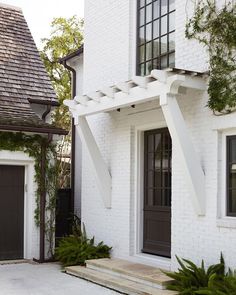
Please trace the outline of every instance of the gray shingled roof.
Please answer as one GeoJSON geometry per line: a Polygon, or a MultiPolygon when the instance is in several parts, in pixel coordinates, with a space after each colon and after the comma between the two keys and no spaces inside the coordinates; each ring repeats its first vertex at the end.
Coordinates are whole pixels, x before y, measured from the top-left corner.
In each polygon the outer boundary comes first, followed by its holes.
{"type": "Polygon", "coordinates": [[[56,96],[37,49],[27,24],[20,8],[13,7],[0,3],[0,126],[5,125],[29,126],[41,128],[54,128],[43,122],[31,109],[29,101],[42,104],[58,105],[56,96]]]}

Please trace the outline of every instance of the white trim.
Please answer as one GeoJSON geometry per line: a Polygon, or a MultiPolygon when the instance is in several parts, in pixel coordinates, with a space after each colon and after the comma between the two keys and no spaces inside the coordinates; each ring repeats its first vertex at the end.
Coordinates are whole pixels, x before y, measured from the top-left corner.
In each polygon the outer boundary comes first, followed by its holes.
{"type": "Polygon", "coordinates": [[[218,138],[217,136],[219,146],[220,146],[218,153],[218,160],[219,164],[218,166],[220,170],[219,177],[219,182],[218,193],[219,191],[218,200],[218,208],[217,219],[216,223],[218,227],[232,228],[236,228],[236,217],[228,216],[227,215],[227,210],[226,203],[227,205],[226,182],[226,164],[227,151],[226,147],[227,143],[226,138],[227,140],[227,136],[232,136],[236,135],[236,128],[228,128],[230,129],[221,130],[218,134],[218,138]]]}
{"type": "Polygon", "coordinates": [[[34,214],[33,205],[35,201],[33,198],[35,194],[34,173],[34,160],[22,152],[0,151],[0,165],[25,166],[25,179],[24,202],[24,259],[33,259],[32,253],[35,252],[35,244],[33,246],[32,235],[35,231],[34,218],[34,214]]]}
{"type": "Polygon", "coordinates": [[[137,58],[137,17],[138,1],[130,1],[130,20],[132,20],[130,24],[130,29],[132,38],[130,38],[130,51],[129,49],[130,55],[130,59],[131,65],[129,65],[129,78],[136,74],[137,70],[136,72],[137,62],[136,64],[137,58]]]}

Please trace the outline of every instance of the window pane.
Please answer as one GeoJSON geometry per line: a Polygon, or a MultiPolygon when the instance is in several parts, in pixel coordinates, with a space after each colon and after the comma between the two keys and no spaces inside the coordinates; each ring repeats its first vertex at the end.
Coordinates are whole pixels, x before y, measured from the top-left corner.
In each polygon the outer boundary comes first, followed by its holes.
{"type": "Polygon", "coordinates": [[[143,46],[140,46],[139,52],[140,56],[140,62],[144,62],[145,60],[145,45],[141,45],[143,46]]]}
{"type": "Polygon", "coordinates": [[[236,164],[232,164],[230,168],[229,180],[229,184],[230,188],[235,188],[236,190],[236,164]]]}
{"type": "Polygon", "coordinates": [[[152,69],[152,61],[148,62],[146,64],[146,75],[149,75],[151,73],[152,69]]]}
{"type": "Polygon", "coordinates": [[[162,182],[161,183],[162,179],[162,176],[160,175],[162,175],[160,171],[161,170],[155,172],[155,184],[154,184],[156,188],[161,188],[162,182]]]}
{"type": "Polygon", "coordinates": [[[167,56],[163,56],[165,57],[161,57],[161,69],[164,69],[168,67],[167,64],[167,56]]]}
{"type": "Polygon", "coordinates": [[[154,152],[154,138],[153,134],[150,134],[148,137],[148,143],[147,141],[148,145],[148,152],[154,152]]]}
{"type": "Polygon", "coordinates": [[[146,9],[146,23],[150,22],[152,19],[152,4],[151,4],[147,6],[146,9]]]}
{"type": "Polygon", "coordinates": [[[145,4],[145,0],[140,0],[140,7],[143,7],[145,4]]]}
{"type": "Polygon", "coordinates": [[[162,202],[162,190],[160,189],[155,189],[154,192],[154,205],[159,206],[161,206],[162,202]]]}
{"type": "Polygon", "coordinates": [[[161,134],[159,133],[155,135],[155,152],[160,152],[162,147],[161,144],[161,134]]]}
{"type": "Polygon", "coordinates": [[[163,149],[166,150],[170,150],[171,148],[171,141],[169,133],[165,133],[164,135],[163,133],[163,149]]]}
{"type": "Polygon", "coordinates": [[[170,35],[169,33],[169,51],[171,51],[175,50],[175,33],[171,33],[170,35]]]}
{"type": "Polygon", "coordinates": [[[159,37],[159,20],[157,20],[153,22],[153,39],[157,39],[155,38],[159,37]]]}
{"type": "Polygon", "coordinates": [[[152,59],[152,42],[148,43],[146,45],[146,60],[152,59]]]}
{"type": "Polygon", "coordinates": [[[153,3],[153,15],[154,19],[159,18],[160,14],[160,0],[156,1],[153,3]]]}
{"type": "Polygon", "coordinates": [[[138,25],[142,26],[144,23],[144,8],[140,10],[140,24],[138,25]]]}
{"type": "Polygon", "coordinates": [[[169,55],[169,67],[173,68],[174,66],[175,68],[175,53],[173,53],[169,55]]]}
{"type": "Polygon", "coordinates": [[[146,205],[153,205],[153,189],[149,189],[148,192],[148,198],[144,198],[146,199],[146,205]]]}
{"type": "Polygon", "coordinates": [[[230,156],[229,154],[230,158],[230,162],[236,162],[236,139],[230,139],[230,156]]]}
{"type": "Polygon", "coordinates": [[[230,190],[229,193],[229,213],[236,213],[236,190],[230,190]]]}
{"type": "Polygon", "coordinates": [[[175,12],[173,12],[169,14],[169,31],[173,31],[175,28],[175,12]]]}
{"type": "Polygon", "coordinates": [[[162,205],[165,206],[171,206],[171,189],[167,188],[169,189],[164,189],[163,192],[163,200],[162,205]]]}
{"type": "Polygon", "coordinates": [[[143,27],[139,29],[139,44],[143,44],[145,42],[144,31],[144,27],[143,27]]]}
{"type": "Polygon", "coordinates": [[[142,64],[140,66],[140,75],[143,76],[145,75],[145,66],[146,65],[142,64]]]}
{"type": "Polygon", "coordinates": [[[161,15],[163,15],[167,13],[168,4],[168,0],[161,0],[161,15]]]}
{"type": "Polygon", "coordinates": [[[175,9],[175,0],[169,0],[169,11],[171,11],[175,9]]]}
{"type": "Polygon", "coordinates": [[[155,169],[157,170],[161,169],[162,161],[162,154],[159,152],[155,154],[155,169]]]}
{"type": "Polygon", "coordinates": [[[146,42],[150,41],[151,39],[152,41],[152,24],[150,24],[146,26],[146,42]]]}
{"type": "Polygon", "coordinates": [[[153,171],[149,171],[148,174],[148,187],[151,188],[154,186],[154,172],[153,171]]]}
{"type": "Polygon", "coordinates": [[[152,0],[146,0],[146,4],[148,4],[152,2],[152,0]]]}
{"type": "Polygon", "coordinates": [[[163,54],[167,52],[167,36],[165,36],[161,38],[161,54],[163,54]]]}
{"type": "Polygon", "coordinates": [[[154,169],[153,165],[154,163],[154,153],[148,153],[148,160],[147,165],[148,163],[148,169],[154,169]]]}
{"type": "Polygon", "coordinates": [[[159,63],[159,59],[155,59],[154,61],[153,59],[153,69],[159,69],[160,67],[159,63]]]}
{"type": "Polygon", "coordinates": [[[167,33],[167,16],[165,16],[161,18],[161,35],[163,35],[167,33]]]}
{"type": "Polygon", "coordinates": [[[153,41],[153,52],[154,58],[159,56],[160,55],[159,50],[159,39],[157,39],[153,41]]]}

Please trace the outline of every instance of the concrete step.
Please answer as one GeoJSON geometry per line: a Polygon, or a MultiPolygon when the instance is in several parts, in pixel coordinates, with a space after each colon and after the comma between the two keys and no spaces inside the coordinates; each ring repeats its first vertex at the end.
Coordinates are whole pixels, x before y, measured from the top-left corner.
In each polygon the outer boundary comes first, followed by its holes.
{"type": "Polygon", "coordinates": [[[112,258],[113,259],[106,259],[86,260],[86,267],[89,269],[97,270],[97,271],[113,275],[119,277],[148,286],[160,289],[164,289],[167,284],[173,281],[173,280],[166,276],[160,269],[150,266],[137,263],[130,262],[125,260],[112,258]]]}
{"type": "Polygon", "coordinates": [[[148,286],[135,282],[116,276],[106,273],[84,267],[78,266],[72,266],[65,269],[66,273],[92,282],[100,285],[114,290],[124,294],[133,295],[173,295],[178,294],[171,291],[158,289],[148,286]]]}

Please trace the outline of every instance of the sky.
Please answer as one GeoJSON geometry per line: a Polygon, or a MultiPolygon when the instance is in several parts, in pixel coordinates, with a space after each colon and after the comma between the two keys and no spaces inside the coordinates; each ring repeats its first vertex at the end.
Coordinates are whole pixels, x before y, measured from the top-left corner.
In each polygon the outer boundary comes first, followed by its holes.
{"type": "Polygon", "coordinates": [[[0,0],[0,3],[4,3],[10,5],[21,7],[30,29],[38,48],[41,49],[41,38],[50,37],[50,24],[54,17],[70,17],[76,15],[83,18],[84,10],[84,0],[0,0]]]}

